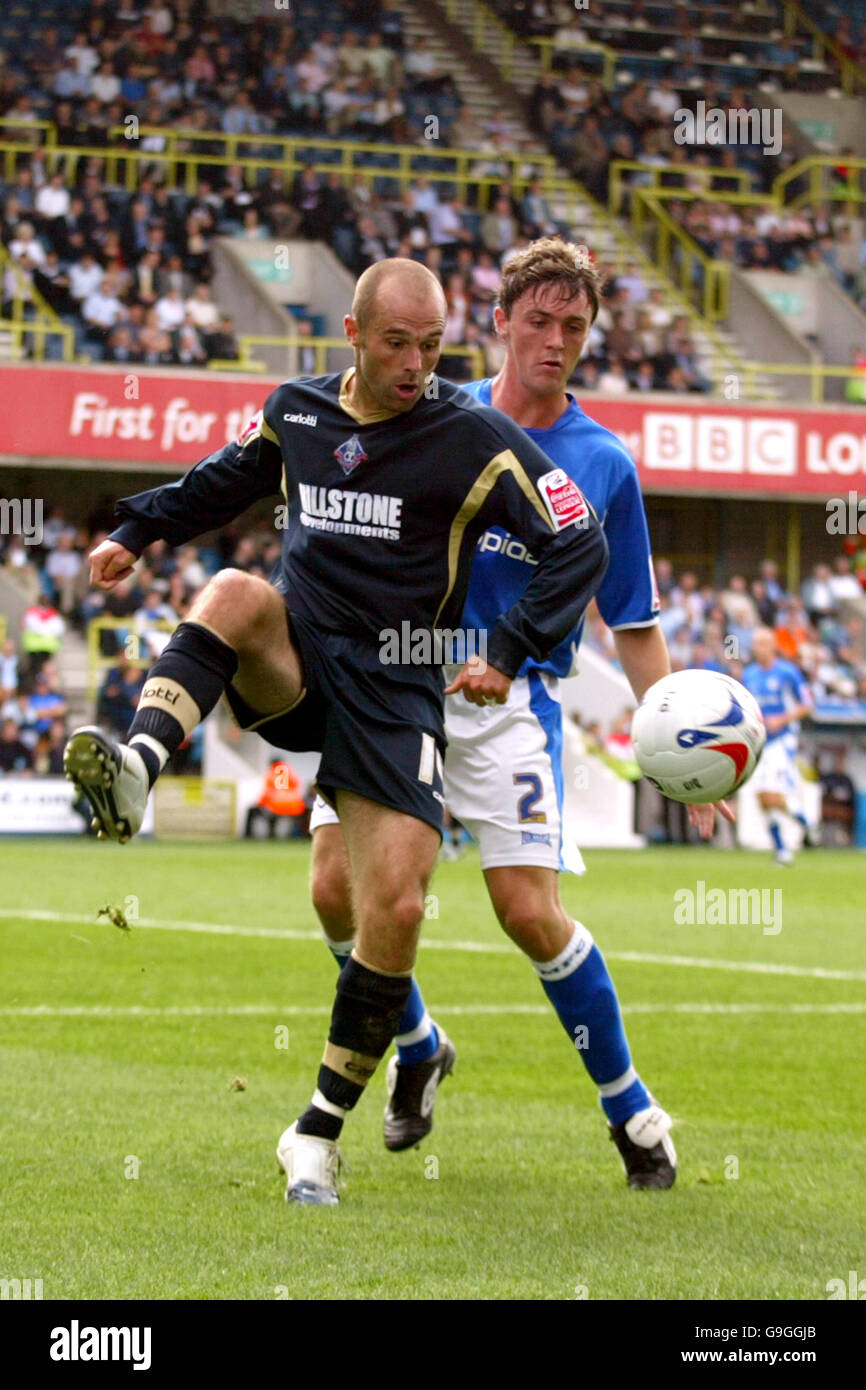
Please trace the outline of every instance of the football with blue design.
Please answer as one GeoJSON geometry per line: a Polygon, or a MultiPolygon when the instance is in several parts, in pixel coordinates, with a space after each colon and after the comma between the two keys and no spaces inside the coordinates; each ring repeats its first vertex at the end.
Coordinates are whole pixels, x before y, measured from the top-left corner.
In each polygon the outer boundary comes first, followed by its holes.
{"type": "Polygon", "coordinates": [[[766,731],[760,707],[749,691],[738,680],[720,672],[692,669],[675,672],[659,680],[647,690],[633,718],[632,735],[635,757],[646,779],[666,797],[685,803],[711,803],[727,797],[746,783],[756,767],[765,743],[766,731]]]}

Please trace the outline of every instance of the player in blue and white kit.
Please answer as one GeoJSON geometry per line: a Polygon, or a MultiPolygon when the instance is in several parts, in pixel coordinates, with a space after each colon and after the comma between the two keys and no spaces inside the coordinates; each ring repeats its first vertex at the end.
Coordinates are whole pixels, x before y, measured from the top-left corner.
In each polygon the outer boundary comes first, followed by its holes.
{"type": "Polygon", "coordinates": [[[812,712],[813,704],[810,689],[801,671],[791,662],[778,656],[775,635],[771,629],[765,627],[755,630],[752,647],[753,660],[742,673],[742,682],[760,704],[767,731],[766,744],[751,783],[765,817],[775,850],[776,861],[782,865],[791,865],[794,859],[793,851],[786,846],[782,831],[782,818],[786,813],[802,824],[808,844],[818,843],[818,830],[807,818],[802,803],[802,781],[797,766],[799,721],[812,712]]]}
{"type": "MultiPolygon", "coordinates": [[[[569,917],[558,896],[559,868],[584,872],[578,847],[562,844],[562,721],[557,682],[571,672],[582,629],[579,625],[545,661],[525,660],[503,705],[481,708],[454,695],[446,704],[447,747],[443,787],[448,807],[478,841],[488,892],[502,927],[528,955],[569,1038],[589,1041],[578,1053],[595,1083],[631,1187],[669,1188],[675,1180],[676,1157],[668,1132],[672,1121],[651,1096],[633,1066],[613,981],[587,927],[569,917]]],[[[467,387],[479,401],[502,410],[520,425],[555,465],[545,482],[553,506],[574,480],[604,525],[612,560],[596,598],[602,615],[613,630],[620,660],[637,698],[670,670],[666,645],[659,626],[646,519],[635,465],[618,438],[588,417],[566,389],[599,307],[600,279],[583,247],[543,238],[506,263],[495,326],[509,351],[499,376],[467,387]]],[[[428,1016],[416,983],[396,1038],[398,1054],[389,1067],[390,1098],[385,1116],[385,1143],[391,1149],[410,1147],[430,1131],[436,1086],[453,1064],[454,1048],[428,1016]]],[[[488,631],[529,582],[535,560],[520,541],[494,525],[479,538],[462,620],[463,632],[488,631]]],[[[336,816],[320,806],[314,811],[313,900],[335,956],[350,950],[352,931],[346,860],[336,816]]],[[[714,809],[702,806],[689,812],[703,834],[711,833],[714,809]]]]}

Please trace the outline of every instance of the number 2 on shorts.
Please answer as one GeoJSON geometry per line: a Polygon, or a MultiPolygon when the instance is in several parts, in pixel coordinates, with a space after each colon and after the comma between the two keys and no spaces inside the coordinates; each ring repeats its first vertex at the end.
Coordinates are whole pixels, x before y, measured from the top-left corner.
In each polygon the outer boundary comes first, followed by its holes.
{"type": "Polygon", "coordinates": [[[546,813],[542,811],[537,811],[533,809],[543,794],[541,779],[537,774],[531,773],[513,774],[513,781],[516,786],[524,784],[530,788],[520,799],[518,803],[518,819],[521,824],[530,823],[546,823],[546,813]]]}

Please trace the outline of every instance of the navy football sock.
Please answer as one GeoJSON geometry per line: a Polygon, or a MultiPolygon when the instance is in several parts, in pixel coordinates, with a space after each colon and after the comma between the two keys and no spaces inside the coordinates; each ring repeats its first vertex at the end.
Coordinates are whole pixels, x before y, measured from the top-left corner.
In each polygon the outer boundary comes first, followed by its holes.
{"type": "Polygon", "coordinates": [[[317,1087],[311,1102],[298,1121],[297,1132],[332,1139],[338,1138],[346,1113],[356,1105],[396,1032],[411,988],[411,976],[384,975],[364,965],[352,954],[339,975],[328,1041],[319,1071],[317,1087]]]}
{"type": "Polygon", "coordinates": [[[237,671],[238,659],[234,650],[209,630],[194,622],[184,622],[179,625],[162,654],[151,669],[144,684],[137,711],[127,735],[127,743],[135,748],[145,762],[151,787],[167,761],[184,740],[215,706],[225,688],[237,671]]]}
{"type": "MultiPolygon", "coordinates": [[[[434,1056],[439,1046],[439,1036],[435,1025],[427,1012],[419,987],[413,976],[408,1002],[399,1023],[395,1040],[399,1060],[402,1065],[412,1066],[434,1056]]],[[[351,953],[352,941],[336,941],[325,935],[325,940],[341,971],[351,953]]]]}

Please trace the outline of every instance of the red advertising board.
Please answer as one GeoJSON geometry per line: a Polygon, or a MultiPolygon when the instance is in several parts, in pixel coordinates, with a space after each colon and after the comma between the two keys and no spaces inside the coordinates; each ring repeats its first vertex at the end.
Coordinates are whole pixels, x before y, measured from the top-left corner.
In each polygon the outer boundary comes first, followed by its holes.
{"type": "MultiPolygon", "coordinates": [[[[275,382],[262,377],[237,377],[222,374],[142,371],[125,368],[84,369],[60,367],[12,366],[0,368],[0,460],[52,465],[90,461],[108,466],[152,466],[182,470],[241,433],[275,382]]],[[[730,404],[703,397],[631,396],[625,398],[583,397],[587,411],[621,438],[636,460],[645,492],[825,498],[857,485],[866,477],[866,409],[730,404]]]]}

